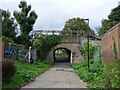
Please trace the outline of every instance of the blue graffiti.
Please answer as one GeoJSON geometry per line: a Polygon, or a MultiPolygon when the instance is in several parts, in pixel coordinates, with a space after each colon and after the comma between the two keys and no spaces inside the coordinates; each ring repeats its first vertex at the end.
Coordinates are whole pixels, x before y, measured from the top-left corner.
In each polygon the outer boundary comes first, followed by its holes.
{"type": "Polygon", "coordinates": [[[4,54],[10,55],[17,54],[17,50],[6,50],[5,49],[4,54]]]}

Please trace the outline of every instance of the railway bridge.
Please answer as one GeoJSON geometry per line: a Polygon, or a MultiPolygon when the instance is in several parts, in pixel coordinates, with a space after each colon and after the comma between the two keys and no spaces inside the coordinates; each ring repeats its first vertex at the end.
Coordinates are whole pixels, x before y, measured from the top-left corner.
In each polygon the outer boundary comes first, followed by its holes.
{"type": "Polygon", "coordinates": [[[81,54],[79,48],[80,50],[80,42],[81,36],[84,36],[84,34],[88,34],[82,31],[64,31],[58,30],[60,31],[56,30],[36,30],[32,32],[34,32],[34,34],[37,34],[41,35],[39,34],[54,35],[62,35],[62,39],[60,44],[57,45],[53,48],[52,48],[51,52],[50,50],[46,58],[46,61],[53,62],[55,62],[55,51],[59,49],[63,49],[67,50],[69,58],[68,62],[73,63],[78,63],[83,61],[84,59],[82,55],[81,54]]]}

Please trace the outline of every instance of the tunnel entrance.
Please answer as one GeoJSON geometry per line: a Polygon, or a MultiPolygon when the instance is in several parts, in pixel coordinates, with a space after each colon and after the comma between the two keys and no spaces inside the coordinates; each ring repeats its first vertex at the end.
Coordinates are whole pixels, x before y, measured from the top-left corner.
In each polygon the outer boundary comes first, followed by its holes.
{"type": "Polygon", "coordinates": [[[66,62],[70,63],[71,61],[71,51],[65,48],[59,48],[55,49],[53,53],[54,57],[54,62],[66,62]]]}

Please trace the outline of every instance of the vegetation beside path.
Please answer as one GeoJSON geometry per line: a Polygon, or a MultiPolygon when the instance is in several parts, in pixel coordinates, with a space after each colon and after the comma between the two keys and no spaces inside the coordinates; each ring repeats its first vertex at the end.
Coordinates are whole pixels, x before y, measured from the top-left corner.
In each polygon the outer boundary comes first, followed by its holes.
{"type": "Polygon", "coordinates": [[[88,66],[87,61],[88,60],[83,61],[85,62],[72,64],[72,66],[76,71],[77,75],[79,75],[80,79],[81,79],[86,82],[88,83],[88,87],[93,88],[120,88],[120,65],[119,67],[120,63],[120,60],[116,61],[115,61],[112,63],[105,66],[102,65],[102,61],[100,60],[95,61],[91,60],[90,61],[90,70],[88,73],[88,69],[87,64],[88,66]]]}
{"type": "Polygon", "coordinates": [[[52,64],[47,62],[35,62],[34,64],[22,62],[23,61],[15,61],[17,67],[17,71],[15,75],[10,79],[12,80],[10,80],[6,83],[4,83],[2,87],[3,89],[6,88],[18,88],[27,83],[31,81],[34,81],[36,76],[40,75],[41,74],[47,70],[51,67],[52,67],[52,64]]]}

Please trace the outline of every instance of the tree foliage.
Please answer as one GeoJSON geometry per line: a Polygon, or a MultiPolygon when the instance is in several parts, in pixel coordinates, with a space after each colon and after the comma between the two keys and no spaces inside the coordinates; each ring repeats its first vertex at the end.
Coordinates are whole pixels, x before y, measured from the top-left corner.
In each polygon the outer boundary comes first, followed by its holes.
{"type": "Polygon", "coordinates": [[[120,22],[120,5],[111,10],[111,12],[108,16],[108,19],[103,19],[101,22],[101,27],[97,29],[99,36],[101,36],[105,33],[111,28],[115,25],[120,22]]]}
{"type": "MultiPolygon", "coordinates": [[[[81,53],[84,57],[86,60],[88,56],[88,42],[84,42],[84,47],[83,47],[80,49],[81,53]]],[[[90,59],[93,59],[93,56],[95,52],[97,49],[97,47],[89,43],[89,55],[90,59]]]]}
{"type": "Polygon", "coordinates": [[[67,20],[64,26],[63,30],[67,31],[71,30],[72,31],[85,31],[85,32],[89,31],[94,33],[94,31],[90,29],[90,28],[86,22],[85,23],[85,19],[82,19],[78,17],[76,18],[74,18],[67,20]]]}
{"type": "Polygon", "coordinates": [[[120,22],[120,5],[118,5],[118,6],[111,10],[111,12],[108,17],[109,20],[112,21],[120,22]]]}
{"type": "Polygon", "coordinates": [[[11,39],[5,36],[0,37],[2,38],[2,41],[7,42],[14,44],[14,41],[11,39]]]}
{"type": "Polygon", "coordinates": [[[16,38],[15,38],[14,42],[17,44],[19,44],[23,45],[27,48],[30,46],[32,46],[32,43],[29,38],[31,37],[21,34],[23,35],[21,35],[16,38]]]}
{"type": "Polygon", "coordinates": [[[37,13],[36,15],[35,11],[30,11],[31,9],[31,5],[27,5],[27,2],[23,1],[21,1],[19,5],[18,5],[21,10],[21,12],[14,11],[14,15],[16,19],[20,26],[21,34],[23,34],[28,35],[30,32],[31,30],[32,32],[33,26],[37,18],[37,13]]]}
{"type": "Polygon", "coordinates": [[[12,17],[11,16],[10,12],[8,10],[4,10],[0,9],[0,12],[2,12],[2,35],[7,37],[11,39],[15,39],[16,37],[17,31],[16,33],[17,28],[17,24],[15,23],[15,19],[12,17]]]}
{"type": "Polygon", "coordinates": [[[37,51],[37,57],[42,60],[45,60],[48,53],[52,48],[61,42],[61,40],[60,36],[56,35],[40,35],[42,36],[37,36],[36,35],[35,40],[33,45],[36,47],[37,51]]]}
{"type": "Polygon", "coordinates": [[[33,25],[34,25],[37,18],[37,13],[36,15],[35,11],[31,11],[31,5],[27,5],[27,2],[25,1],[21,1],[19,5],[18,5],[21,10],[20,12],[16,11],[14,11],[14,15],[16,19],[16,20],[18,23],[20,27],[21,35],[22,36],[20,36],[15,40],[16,42],[17,43],[25,45],[27,48],[30,44],[31,46],[30,38],[30,34],[29,36],[31,30],[32,32],[33,29],[33,25]],[[20,42],[18,42],[19,39],[20,42]],[[26,43],[27,42],[29,43],[26,43]]]}

